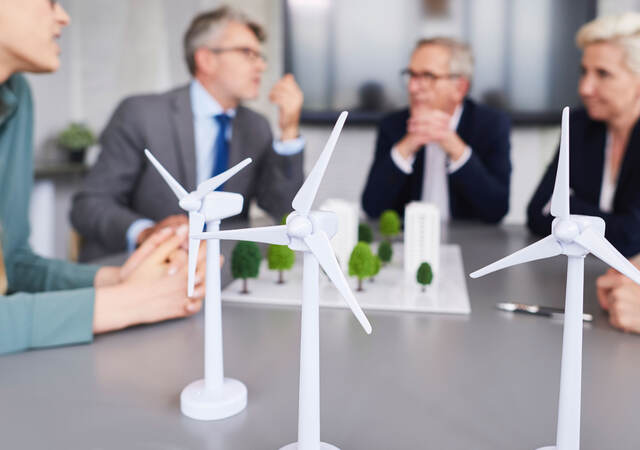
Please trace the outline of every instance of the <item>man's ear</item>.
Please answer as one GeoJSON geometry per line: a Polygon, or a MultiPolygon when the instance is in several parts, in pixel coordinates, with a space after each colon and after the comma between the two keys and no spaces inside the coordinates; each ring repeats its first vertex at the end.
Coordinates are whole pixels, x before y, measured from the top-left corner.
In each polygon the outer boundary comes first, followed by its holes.
{"type": "Polygon", "coordinates": [[[201,72],[209,75],[215,72],[217,67],[217,60],[214,56],[208,49],[204,48],[200,48],[195,51],[194,55],[194,59],[196,70],[196,72],[201,72]]]}

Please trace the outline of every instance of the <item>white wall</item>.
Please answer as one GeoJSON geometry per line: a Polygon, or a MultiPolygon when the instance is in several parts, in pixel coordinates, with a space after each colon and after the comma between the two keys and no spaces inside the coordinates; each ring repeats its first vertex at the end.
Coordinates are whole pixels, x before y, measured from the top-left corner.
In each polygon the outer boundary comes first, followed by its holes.
{"type": "MultiPolygon", "coordinates": [[[[116,105],[124,96],[136,93],[164,90],[187,81],[188,75],[182,59],[181,40],[189,21],[197,11],[217,6],[218,0],[63,0],[63,5],[71,13],[73,22],[64,32],[60,42],[63,50],[61,68],[56,74],[30,76],[35,102],[35,156],[38,161],[60,158],[51,139],[72,120],[84,120],[97,131],[101,130],[116,105]]],[[[557,128],[514,128],[512,136],[512,157],[513,167],[511,207],[507,223],[524,223],[526,204],[556,146],[559,132],[557,128]]],[[[345,129],[319,195],[319,202],[330,197],[341,197],[358,202],[373,154],[375,131],[372,127],[350,127],[345,129]]],[[[268,91],[282,73],[283,37],[281,0],[236,0],[231,4],[244,10],[267,27],[270,36],[265,49],[270,65],[264,79],[261,96],[252,106],[267,115],[274,124],[277,112],[267,99],[268,91]]],[[[77,179],[56,184],[56,214],[54,218],[38,218],[38,224],[52,222],[55,229],[54,254],[59,257],[67,256],[69,229],[68,216],[71,196],[77,185],[77,179]]],[[[325,142],[330,127],[304,126],[302,130],[308,142],[305,166],[308,171],[325,142]]],[[[640,0],[599,0],[599,13],[612,13],[640,7],[640,0]]]]}

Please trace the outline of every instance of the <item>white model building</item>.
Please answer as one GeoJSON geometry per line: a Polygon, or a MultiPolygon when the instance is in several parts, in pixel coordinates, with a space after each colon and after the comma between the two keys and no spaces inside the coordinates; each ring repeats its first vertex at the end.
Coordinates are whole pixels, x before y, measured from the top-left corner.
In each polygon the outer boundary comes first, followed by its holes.
{"type": "Polygon", "coordinates": [[[331,240],[332,246],[342,270],[348,273],[348,264],[351,253],[358,241],[359,209],[357,204],[338,199],[327,199],[319,209],[325,211],[330,211],[335,213],[338,218],[338,231],[331,240]]]}
{"type": "Polygon", "coordinates": [[[438,281],[440,246],[440,216],[439,209],[433,204],[421,202],[411,202],[405,207],[404,224],[404,263],[405,279],[408,283],[415,282],[418,268],[421,263],[426,261],[430,264],[434,275],[434,282],[438,281]]]}

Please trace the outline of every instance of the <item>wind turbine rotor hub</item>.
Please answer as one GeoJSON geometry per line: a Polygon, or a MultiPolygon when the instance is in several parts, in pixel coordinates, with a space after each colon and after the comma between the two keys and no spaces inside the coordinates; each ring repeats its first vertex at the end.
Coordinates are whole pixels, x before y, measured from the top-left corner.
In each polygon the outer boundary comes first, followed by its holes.
{"type": "Polygon", "coordinates": [[[188,195],[179,201],[179,205],[183,210],[190,211],[198,211],[201,207],[202,201],[193,197],[192,195],[188,195]]]}
{"type": "Polygon", "coordinates": [[[296,216],[288,220],[287,227],[287,231],[290,236],[301,239],[309,235],[313,232],[313,226],[311,221],[308,217],[302,216],[296,216]]]}
{"type": "Polygon", "coordinates": [[[580,229],[577,223],[573,221],[567,219],[559,221],[553,230],[553,235],[559,240],[565,243],[570,243],[574,241],[576,237],[580,234],[580,229]]]}

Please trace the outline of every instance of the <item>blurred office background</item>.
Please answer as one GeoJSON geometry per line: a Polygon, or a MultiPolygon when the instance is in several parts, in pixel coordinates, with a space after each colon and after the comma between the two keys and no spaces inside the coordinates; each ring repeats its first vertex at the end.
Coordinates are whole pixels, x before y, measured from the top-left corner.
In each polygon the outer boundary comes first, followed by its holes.
{"type": "MultiPolygon", "coordinates": [[[[358,203],[372,157],[376,131],[375,121],[385,110],[406,105],[405,89],[398,74],[405,66],[417,38],[447,34],[470,42],[477,62],[471,97],[507,109],[514,120],[511,140],[513,169],[510,210],[505,223],[524,223],[526,205],[557,145],[561,105],[580,105],[576,92],[580,57],[573,40],[578,26],[596,16],[640,9],[640,0],[538,0],[404,0],[393,2],[382,0],[237,0],[229,2],[266,26],[269,35],[265,48],[268,61],[260,98],[250,105],[275,122],[277,111],[267,100],[268,91],[285,70],[294,72],[306,96],[302,132],[307,140],[305,169],[309,170],[324,144],[337,110],[348,109],[352,111],[319,193],[318,203],[334,196],[358,203]]],[[[84,122],[99,134],[117,104],[127,95],[163,91],[189,81],[182,53],[182,35],[192,17],[201,10],[213,8],[225,2],[213,0],[61,0],[73,20],[61,37],[62,67],[55,75],[29,75],[35,101],[36,121],[35,137],[36,185],[32,202],[32,245],[45,256],[68,257],[71,231],[68,218],[71,197],[81,184],[82,172],[56,170],[65,156],[55,145],[55,136],[72,121],[84,122]]]]}

